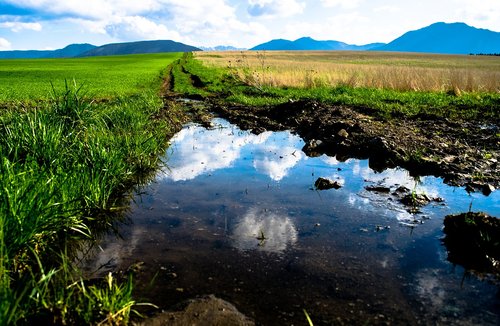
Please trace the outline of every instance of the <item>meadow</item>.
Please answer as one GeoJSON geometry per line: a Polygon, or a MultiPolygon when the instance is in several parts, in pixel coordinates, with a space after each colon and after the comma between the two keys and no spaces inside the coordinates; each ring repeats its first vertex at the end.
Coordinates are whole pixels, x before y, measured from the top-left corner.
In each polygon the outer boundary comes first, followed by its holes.
{"type": "Polygon", "coordinates": [[[81,239],[91,240],[111,226],[120,214],[124,198],[131,187],[160,166],[159,157],[168,145],[169,135],[174,132],[175,122],[181,114],[173,108],[167,111],[160,95],[160,88],[168,65],[178,58],[180,54],[159,54],[153,55],[57,60],[0,60],[1,73],[0,126],[0,269],[0,324],[126,324],[136,303],[132,298],[132,279],[120,279],[111,274],[101,283],[88,284],[73,263],[81,239]]]}
{"type": "Polygon", "coordinates": [[[161,54],[133,55],[62,59],[22,59],[0,60],[0,102],[20,100],[37,100],[50,98],[53,94],[51,83],[58,89],[64,88],[65,80],[71,83],[74,79],[84,89],[85,93],[94,98],[109,98],[136,94],[144,90],[149,90],[156,85],[167,64],[179,58],[180,54],[165,53],[161,54]]]}
{"type": "Polygon", "coordinates": [[[383,119],[429,115],[442,118],[487,120],[491,122],[498,120],[500,107],[500,59],[496,57],[454,56],[419,54],[333,51],[325,52],[287,52],[273,51],[267,52],[242,51],[238,52],[201,52],[188,55],[180,61],[183,68],[173,68],[176,91],[186,94],[219,98],[225,101],[251,106],[271,106],[299,100],[322,102],[328,104],[362,108],[370,114],[383,119]]]}
{"type": "Polygon", "coordinates": [[[388,89],[403,91],[426,91],[443,92],[447,91],[462,92],[500,92],[500,60],[496,57],[476,56],[439,55],[411,53],[328,51],[239,51],[217,53],[199,52],[195,53],[195,58],[202,60],[207,67],[226,67],[241,79],[250,84],[257,86],[310,88],[323,86],[330,87],[342,86],[388,89]]]}

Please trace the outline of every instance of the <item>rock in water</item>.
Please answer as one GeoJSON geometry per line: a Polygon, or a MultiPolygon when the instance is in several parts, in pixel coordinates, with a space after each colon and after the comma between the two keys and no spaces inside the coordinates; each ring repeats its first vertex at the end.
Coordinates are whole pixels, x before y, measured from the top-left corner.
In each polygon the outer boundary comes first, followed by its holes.
{"type": "Polygon", "coordinates": [[[191,325],[208,326],[223,325],[246,326],[254,326],[255,322],[238,311],[233,305],[228,302],[211,295],[187,301],[179,306],[180,311],[164,312],[154,317],[145,320],[138,325],[145,326],[153,326],[168,325],[177,326],[191,325]]]}
{"type": "Polygon", "coordinates": [[[317,179],[315,183],[315,188],[318,190],[323,190],[334,189],[338,189],[342,187],[342,186],[339,182],[335,181],[320,177],[320,178],[317,179]]]}

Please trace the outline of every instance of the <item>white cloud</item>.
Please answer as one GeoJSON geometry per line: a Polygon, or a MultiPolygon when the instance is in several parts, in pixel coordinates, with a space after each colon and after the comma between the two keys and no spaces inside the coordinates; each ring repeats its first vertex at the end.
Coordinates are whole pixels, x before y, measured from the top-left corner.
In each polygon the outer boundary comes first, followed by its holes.
{"type": "Polygon", "coordinates": [[[45,13],[49,13],[57,15],[70,15],[74,17],[99,19],[97,18],[109,18],[116,15],[123,16],[128,16],[151,12],[160,8],[161,2],[157,0],[125,1],[119,0],[88,0],[84,1],[74,0],[4,0],[16,6],[21,7],[35,9],[45,13]]]}
{"type": "Polygon", "coordinates": [[[288,216],[280,215],[252,207],[248,211],[237,223],[232,233],[232,237],[234,242],[235,247],[241,250],[259,250],[269,252],[282,252],[289,246],[293,245],[297,242],[298,236],[298,232],[293,222],[288,216]]]}
{"type": "Polygon", "coordinates": [[[302,13],[305,8],[305,3],[294,0],[249,0],[248,3],[249,5],[247,10],[250,15],[256,17],[286,17],[302,13]]]}
{"type": "Polygon", "coordinates": [[[181,36],[177,32],[169,30],[165,25],[156,23],[142,16],[129,16],[125,17],[117,17],[113,23],[109,24],[105,27],[106,32],[112,37],[125,40],[129,39],[144,40],[169,39],[180,40],[181,36]]]}
{"type": "MultiPolygon", "coordinates": [[[[500,7],[497,0],[445,0],[441,1],[425,0],[414,2],[391,0],[322,0],[318,1],[292,0],[145,0],[138,1],[127,0],[0,0],[35,13],[30,17],[15,18],[0,15],[0,22],[27,22],[3,27],[14,29],[21,34],[27,30],[36,30],[42,27],[35,24],[43,23],[43,30],[55,31],[73,43],[77,31],[82,42],[96,39],[100,42],[113,41],[129,41],[141,39],[166,38],[173,39],[189,44],[202,46],[229,45],[240,47],[248,47],[277,38],[295,39],[304,36],[310,36],[319,39],[334,39],[353,44],[363,44],[377,41],[388,42],[408,31],[418,29],[438,21],[453,22],[462,21],[472,26],[500,31],[500,7]]],[[[29,47],[32,42],[20,36],[12,46],[29,47]]],[[[45,42],[51,38],[48,32],[45,42]]]]}
{"type": "Polygon", "coordinates": [[[457,0],[457,5],[455,11],[456,21],[464,21],[476,27],[487,28],[491,29],[495,31],[500,31],[500,6],[498,0],[485,0],[479,1],[461,0],[457,0]]]}
{"type": "Polygon", "coordinates": [[[291,137],[291,141],[287,143],[278,143],[274,144],[272,141],[255,147],[254,154],[254,161],[253,165],[255,169],[261,173],[269,176],[273,181],[279,181],[289,174],[290,169],[297,165],[298,162],[305,158],[305,154],[296,147],[297,139],[296,137],[291,137]]]}
{"type": "Polygon", "coordinates": [[[41,31],[43,26],[39,23],[19,22],[15,21],[13,22],[4,22],[0,23],[0,28],[8,28],[12,31],[17,33],[18,32],[25,30],[41,31]]]}
{"type": "Polygon", "coordinates": [[[352,9],[357,8],[360,4],[361,0],[321,0],[321,3],[326,7],[341,7],[347,9],[352,9]]]}
{"type": "Polygon", "coordinates": [[[384,5],[386,6],[382,6],[374,8],[373,11],[377,13],[397,13],[401,11],[402,10],[398,7],[389,5],[384,5]]]}
{"type": "Polygon", "coordinates": [[[11,44],[7,39],[3,38],[0,37],[0,50],[4,51],[6,50],[10,50],[11,48],[11,44]]]}
{"type": "Polygon", "coordinates": [[[284,31],[284,38],[291,39],[295,39],[307,35],[319,40],[333,40],[340,41],[352,44],[363,44],[371,42],[372,39],[377,39],[377,34],[381,31],[373,28],[370,33],[366,33],[366,29],[371,23],[370,19],[367,17],[355,12],[350,13],[338,14],[322,21],[313,23],[309,22],[293,22],[286,25],[284,31]]]}
{"type": "MultiPolygon", "coordinates": [[[[60,20],[76,24],[83,31],[98,34],[107,34],[119,41],[125,41],[141,39],[172,39],[188,43],[200,43],[202,39],[207,45],[230,44],[243,47],[242,40],[256,40],[263,35],[268,35],[269,31],[261,24],[256,22],[244,22],[236,16],[235,7],[228,4],[227,0],[208,0],[203,2],[191,0],[146,0],[138,1],[104,0],[70,1],[66,0],[5,0],[17,6],[38,10],[51,20],[60,20]]],[[[280,0],[272,2],[271,7],[286,14],[302,9],[295,0],[280,0]]]]}
{"type": "MultiPolygon", "coordinates": [[[[165,178],[177,181],[190,180],[202,174],[229,167],[239,160],[243,152],[251,152],[253,157],[252,165],[255,170],[275,181],[283,179],[298,162],[305,158],[305,154],[300,150],[304,144],[299,137],[294,135],[288,135],[284,137],[278,133],[265,132],[259,135],[255,135],[248,132],[238,132],[225,128],[216,128],[209,131],[195,125],[182,130],[173,137],[167,165],[168,169],[164,174],[165,178]]],[[[226,122],[220,126],[227,126],[226,122]]]]}
{"type": "Polygon", "coordinates": [[[80,27],[80,32],[84,33],[88,32],[96,34],[107,34],[106,27],[109,23],[110,22],[102,20],[100,21],[96,21],[87,19],[77,18],[68,18],[63,20],[64,21],[74,24],[80,27]]]}

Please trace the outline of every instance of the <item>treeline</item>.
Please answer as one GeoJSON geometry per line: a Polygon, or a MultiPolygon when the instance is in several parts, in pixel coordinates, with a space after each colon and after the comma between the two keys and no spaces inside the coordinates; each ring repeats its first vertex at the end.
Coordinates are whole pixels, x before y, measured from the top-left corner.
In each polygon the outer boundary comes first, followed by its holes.
{"type": "Polygon", "coordinates": [[[468,55],[481,56],[500,56],[500,53],[479,53],[473,54],[475,53],[471,53],[468,55]]]}

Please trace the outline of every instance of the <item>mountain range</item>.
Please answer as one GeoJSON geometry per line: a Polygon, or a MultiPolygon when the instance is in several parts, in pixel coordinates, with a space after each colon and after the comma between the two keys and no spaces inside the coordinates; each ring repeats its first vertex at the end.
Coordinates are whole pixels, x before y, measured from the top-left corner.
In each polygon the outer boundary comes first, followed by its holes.
{"type": "MultiPolygon", "coordinates": [[[[309,37],[303,37],[293,41],[282,39],[277,39],[255,46],[249,50],[334,50],[419,52],[449,54],[500,54],[500,32],[472,27],[464,23],[436,23],[426,27],[406,33],[387,44],[381,43],[374,43],[363,45],[354,45],[332,40],[322,41],[315,40],[309,37]]],[[[72,44],[62,49],[47,51],[30,50],[26,51],[0,51],[0,59],[11,58],[60,58],[115,55],[168,52],[186,52],[206,50],[215,50],[219,51],[232,50],[241,50],[228,46],[219,46],[212,48],[200,48],[169,40],[159,40],[155,41],[145,41],[108,44],[101,46],[96,46],[89,44],[72,44]]]]}
{"type": "Polygon", "coordinates": [[[83,53],[91,50],[97,47],[90,44],[71,44],[62,49],[54,50],[30,50],[0,51],[0,59],[21,58],[27,59],[40,58],[58,58],[75,57],[83,53]]]}
{"type": "Polygon", "coordinates": [[[199,48],[170,40],[158,40],[154,41],[144,41],[107,44],[99,47],[89,44],[72,44],[62,49],[41,51],[34,50],[20,51],[0,51],[0,59],[25,58],[65,58],[78,57],[101,56],[117,55],[136,54],[150,53],[173,52],[181,52],[202,51],[199,48]]]}
{"type": "Polygon", "coordinates": [[[381,46],[386,44],[380,43],[375,43],[364,45],[353,45],[338,41],[329,40],[325,41],[321,41],[315,40],[309,37],[303,37],[293,41],[282,39],[278,39],[267,42],[256,46],[250,49],[251,50],[323,50],[344,50],[361,51],[373,49],[381,46]]]}
{"type": "Polygon", "coordinates": [[[409,52],[420,52],[450,54],[477,54],[481,53],[486,54],[500,53],[500,32],[495,32],[488,30],[475,28],[463,23],[445,23],[439,22],[418,30],[408,32],[399,37],[388,44],[378,43],[363,45],[352,45],[337,41],[318,41],[309,37],[305,37],[292,41],[281,39],[274,40],[255,46],[250,50],[365,50],[386,51],[409,52]]]}
{"type": "Polygon", "coordinates": [[[233,51],[246,50],[248,49],[242,48],[238,48],[233,46],[229,46],[219,45],[220,46],[208,47],[200,46],[199,48],[204,51],[233,51]]]}

